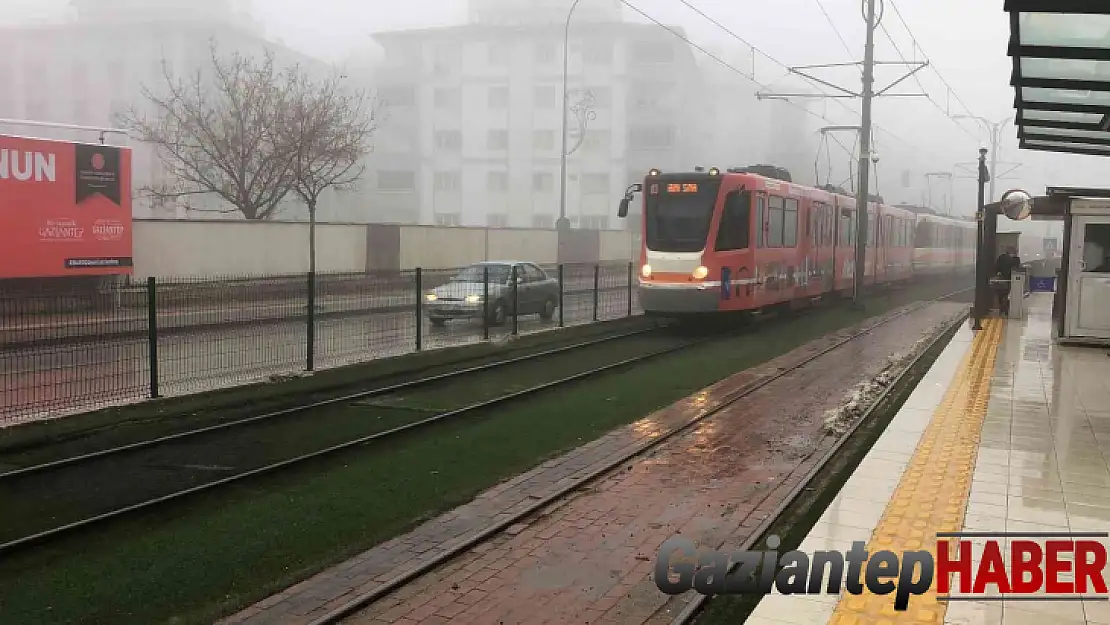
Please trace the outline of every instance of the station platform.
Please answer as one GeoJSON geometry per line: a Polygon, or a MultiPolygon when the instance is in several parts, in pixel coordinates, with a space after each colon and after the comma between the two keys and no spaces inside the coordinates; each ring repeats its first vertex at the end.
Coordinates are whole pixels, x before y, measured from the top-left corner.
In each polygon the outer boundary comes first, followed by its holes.
{"type": "MultiPolygon", "coordinates": [[[[854,541],[867,541],[867,552],[927,550],[935,553],[937,532],[1110,532],[1110,355],[1103,349],[1059,346],[1052,341],[1052,293],[1033,293],[1026,301],[1028,312],[1023,320],[988,319],[980,332],[962,327],[799,547],[806,554],[824,550],[848,551],[854,541]]],[[[976,625],[1020,625],[1049,622],[1060,625],[1110,624],[1110,601],[981,600],[982,596],[937,597],[935,580],[927,594],[911,597],[907,611],[894,611],[894,595],[783,595],[776,592],[763,598],[746,624],[759,625],[942,623],[976,625]]],[[[1103,575],[1110,580],[1110,565],[1103,575]]]]}

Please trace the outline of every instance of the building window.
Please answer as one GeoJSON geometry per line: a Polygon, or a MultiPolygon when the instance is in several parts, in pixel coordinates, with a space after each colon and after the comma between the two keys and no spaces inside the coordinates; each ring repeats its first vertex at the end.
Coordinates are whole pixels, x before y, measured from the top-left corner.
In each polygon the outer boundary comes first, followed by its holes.
{"type": "Polygon", "coordinates": [[[488,60],[490,65],[500,66],[506,64],[509,54],[509,49],[507,45],[500,43],[490,43],[488,49],[488,60]]]}
{"type": "Polygon", "coordinates": [[[593,174],[584,174],[582,182],[582,189],[584,194],[595,195],[607,195],[610,190],[609,175],[606,173],[597,173],[593,174]]]}
{"type": "Polygon", "coordinates": [[[535,130],[533,133],[533,146],[535,150],[546,151],[553,150],[555,146],[555,132],[552,130],[535,130]]]}
{"type": "Polygon", "coordinates": [[[596,153],[608,153],[610,149],[610,134],[608,130],[589,130],[585,136],[581,148],[587,152],[596,153]]]}
{"type": "Polygon", "coordinates": [[[434,177],[434,187],[435,191],[444,192],[457,192],[461,190],[461,174],[457,171],[436,171],[434,177]]]}
{"type": "Polygon", "coordinates": [[[455,130],[441,130],[435,132],[434,138],[435,140],[435,146],[437,149],[452,150],[460,150],[462,146],[462,138],[461,131],[455,130]]]}
{"type": "Polygon", "coordinates": [[[445,45],[439,45],[434,48],[432,52],[432,69],[434,74],[441,75],[449,74],[453,66],[458,63],[456,51],[456,48],[445,45]]]}
{"type": "Polygon", "coordinates": [[[410,107],[415,106],[416,100],[416,92],[415,87],[409,86],[392,86],[380,89],[378,95],[382,103],[387,106],[394,107],[410,107]]]}
{"type": "Polygon", "coordinates": [[[488,131],[487,142],[488,149],[493,150],[504,150],[508,149],[508,131],[503,129],[497,129],[488,131]]]}
{"type": "Polygon", "coordinates": [[[509,217],[507,214],[499,213],[495,213],[487,215],[487,226],[493,228],[507,228],[509,225],[509,217]]]}
{"type": "Polygon", "coordinates": [[[630,129],[628,144],[629,149],[659,149],[670,148],[674,145],[675,139],[675,132],[673,127],[667,126],[638,126],[630,129]]]}
{"type": "Polygon", "coordinates": [[[505,172],[489,172],[487,176],[487,190],[491,192],[504,192],[508,191],[508,174],[505,172]]]}
{"type": "Polygon", "coordinates": [[[585,42],[583,49],[583,61],[587,63],[596,64],[607,64],[612,62],[613,56],[613,48],[611,39],[599,39],[585,42]]]}
{"type": "Polygon", "coordinates": [[[382,170],[377,173],[378,181],[378,190],[385,191],[414,191],[416,187],[416,176],[414,171],[396,171],[382,170]]]}
{"type": "Polygon", "coordinates": [[[458,108],[459,94],[456,89],[446,88],[436,88],[434,94],[434,106],[438,109],[458,108]]]}
{"type": "Polygon", "coordinates": [[[495,87],[490,87],[488,95],[488,104],[490,108],[500,109],[507,108],[509,104],[509,89],[505,86],[493,86],[495,87]]]}
{"type": "Polygon", "coordinates": [[[610,108],[612,104],[612,92],[610,87],[602,86],[592,86],[587,89],[593,96],[593,106],[597,109],[603,109],[610,108]]]}
{"type": "Polygon", "coordinates": [[[540,86],[535,88],[534,93],[534,106],[538,109],[549,109],[556,108],[557,104],[557,95],[555,86],[540,86]]]}
{"type": "Polygon", "coordinates": [[[629,97],[629,103],[631,107],[638,108],[656,108],[666,105],[675,87],[673,83],[658,81],[636,83],[633,87],[629,97]]]}
{"type": "Polygon", "coordinates": [[[542,229],[554,229],[554,219],[553,215],[542,214],[538,214],[532,216],[532,224],[533,228],[542,229]]]}
{"type": "Polygon", "coordinates": [[[549,192],[553,191],[553,174],[546,172],[537,172],[533,174],[533,190],[539,192],[549,192]]]}
{"type": "Polygon", "coordinates": [[[635,43],[632,47],[632,52],[631,57],[634,62],[641,63],[668,63],[674,60],[674,47],[670,42],[650,41],[641,41],[635,43]]]}
{"type": "Polygon", "coordinates": [[[537,44],[535,48],[535,62],[538,64],[549,64],[555,62],[556,52],[555,44],[545,43],[543,44],[537,44]]]}
{"type": "Polygon", "coordinates": [[[461,215],[458,213],[435,213],[434,219],[437,226],[456,227],[461,225],[461,215]]]}
{"type": "Polygon", "coordinates": [[[609,229],[609,216],[591,215],[582,215],[579,221],[579,228],[586,230],[605,230],[609,229]]]}

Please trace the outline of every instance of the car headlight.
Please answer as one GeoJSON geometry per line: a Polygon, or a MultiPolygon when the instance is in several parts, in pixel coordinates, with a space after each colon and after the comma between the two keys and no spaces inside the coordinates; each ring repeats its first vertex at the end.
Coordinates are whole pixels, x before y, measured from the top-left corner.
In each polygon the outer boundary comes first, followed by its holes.
{"type": "Polygon", "coordinates": [[[650,278],[652,274],[652,270],[650,264],[645,264],[642,268],[641,273],[644,278],[650,278]]]}
{"type": "Polygon", "coordinates": [[[438,300],[436,294],[433,293],[429,293],[425,295],[425,300],[430,302],[438,300]]]}
{"type": "Polygon", "coordinates": [[[692,274],[694,278],[700,280],[705,278],[708,274],[708,269],[703,266],[699,266],[694,270],[692,274]]]}
{"type": "Polygon", "coordinates": [[[468,295],[465,299],[466,302],[472,304],[481,302],[482,297],[478,295],[468,295]]]}

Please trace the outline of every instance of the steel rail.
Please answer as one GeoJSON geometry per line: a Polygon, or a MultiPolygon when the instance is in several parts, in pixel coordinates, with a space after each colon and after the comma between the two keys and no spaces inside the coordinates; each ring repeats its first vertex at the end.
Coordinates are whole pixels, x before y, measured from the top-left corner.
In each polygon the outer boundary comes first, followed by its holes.
{"type": "Polygon", "coordinates": [[[475,373],[492,370],[500,367],[576,350],[616,340],[638,336],[657,331],[664,325],[612,335],[557,348],[527,354],[505,360],[465,368],[327,399],[244,418],[221,423],[78,455],[0,473],[0,483],[9,479],[46,471],[177,441],[196,436],[293,415],[333,405],[385,395],[475,373]]]}
{"type": "MultiPolygon", "coordinates": [[[[783,500],[737,549],[741,551],[750,550],[765,537],[781,515],[796,502],[818,475],[855,434],[863,424],[869,422],[878,408],[885,402],[896,389],[900,389],[906,377],[937,344],[940,340],[969,317],[971,311],[966,311],[935,335],[928,345],[919,350],[915,356],[899,373],[883,391],[852,424],[849,428],[825,453],[822,457],[787,494],[783,500]]],[[[713,596],[697,594],[672,621],[670,625],[687,625],[693,621],[713,596]]],[[[817,449],[803,457],[802,463],[816,455],[817,449]]],[[[730,566],[726,574],[734,570],[735,564],[730,566]]],[[[791,472],[786,479],[794,476],[795,472],[791,472]]],[[[723,542],[717,549],[723,547],[723,542]]]]}
{"type": "Polygon", "coordinates": [[[66,534],[133,513],[149,509],[193,495],[233,483],[271,473],[310,461],[319,459],[347,450],[445,421],[452,420],[505,403],[552,389],[559,386],[632,365],[718,339],[712,336],[685,341],[677,345],[595,368],[467,406],[445,412],[414,422],[351,440],[319,450],[253,469],[244,472],[150,499],[0,544],[0,555],[7,555],[18,549],[55,539],[66,534]]]}

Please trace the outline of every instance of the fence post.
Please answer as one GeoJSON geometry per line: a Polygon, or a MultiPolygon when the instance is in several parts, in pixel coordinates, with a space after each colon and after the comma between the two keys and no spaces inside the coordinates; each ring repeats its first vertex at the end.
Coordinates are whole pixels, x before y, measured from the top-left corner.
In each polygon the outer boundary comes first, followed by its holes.
{"type": "Polygon", "coordinates": [[[490,328],[489,309],[489,265],[483,265],[483,296],[482,300],[483,304],[482,308],[483,340],[488,341],[490,337],[489,332],[490,328]]]}
{"type": "Polygon", "coordinates": [[[156,286],[156,277],[148,277],[147,281],[148,317],[149,379],[149,390],[151,398],[159,398],[159,392],[158,344],[156,286]]]}
{"type": "Polygon", "coordinates": [[[308,271],[307,287],[308,291],[307,296],[308,308],[307,325],[306,366],[306,371],[314,371],[315,326],[315,313],[316,277],[314,271],[308,271]]]}
{"type": "Polygon", "coordinates": [[[422,284],[422,269],[418,267],[415,270],[416,307],[415,305],[415,347],[416,351],[422,351],[422,340],[423,320],[422,316],[424,296],[422,284]]]}
{"type": "Polygon", "coordinates": [[[559,318],[559,328],[565,327],[564,308],[564,265],[560,263],[557,267],[557,271],[559,291],[558,296],[559,318]]]}
{"type": "Polygon", "coordinates": [[[628,285],[627,302],[627,316],[631,317],[633,314],[633,294],[634,272],[634,266],[631,260],[628,264],[628,272],[627,281],[628,285]]]}
{"type": "Polygon", "coordinates": [[[517,265],[513,265],[511,271],[512,296],[513,310],[512,336],[518,335],[519,326],[518,325],[518,284],[517,282],[519,274],[517,265]]]}
{"type": "Polygon", "coordinates": [[[594,268],[593,285],[593,321],[597,322],[599,318],[599,264],[595,264],[594,268]]]}

